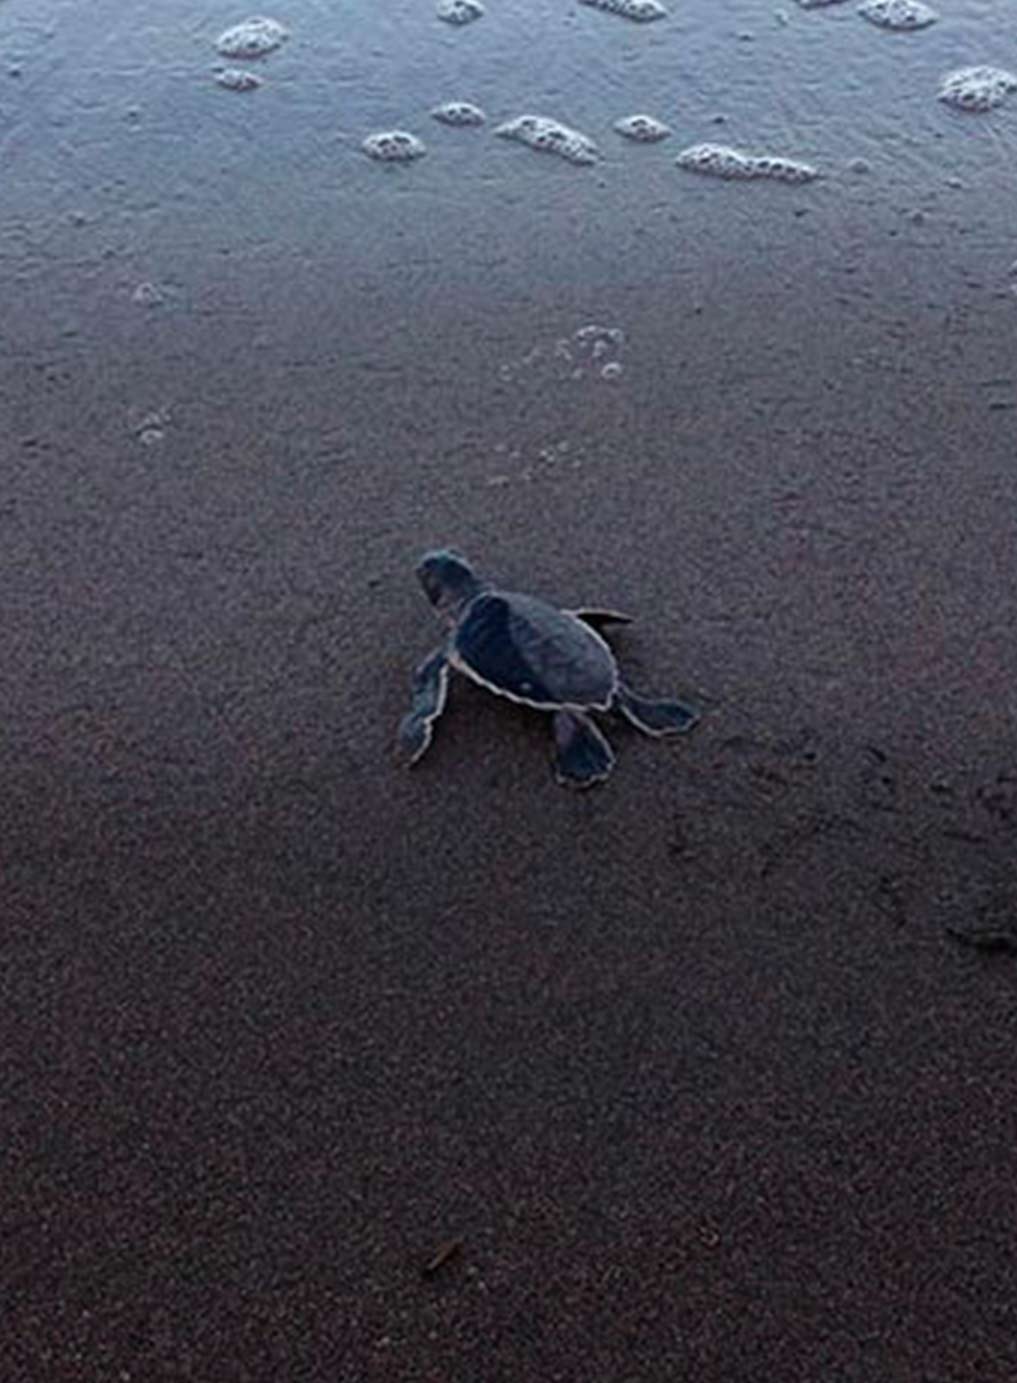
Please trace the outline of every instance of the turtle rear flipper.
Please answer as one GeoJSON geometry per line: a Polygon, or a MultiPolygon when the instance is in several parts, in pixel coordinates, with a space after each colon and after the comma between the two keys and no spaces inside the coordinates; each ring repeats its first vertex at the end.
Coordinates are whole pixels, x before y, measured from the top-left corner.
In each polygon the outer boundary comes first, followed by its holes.
{"type": "Polygon", "coordinates": [[[700,713],[684,703],[674,700],[652,700],[639,696],[622,684],[618,687],[614,700],[614,708],[620,711],[636,728],[649,735],[657,737],[673,734],[685,733],[693,728],[700,718],[700,713]]]}
{"type": "Polygon", "coordinates": [[[553,715],[553,726],[556,749],[555,768],[558,781],[564,785],[582,788],[589,787],[606,778],[613,768],[615,757],[610,745],[591,719],[575,711],[561,710],[553,715]]]}
{"type": "Polygon", "coordinates": [[[605,627],[616,624],[629,624],[634,622],[634,617],[624,613],[612,610],[592,607],[588,608],[584,607],[566,612],[598,631],[605,627]]]}
{"type": "Polygon", "coordinates": [[[398,748],[407,759],[408,765],[415,763],[427,749],[432,739],[434,722],[443,711],[446,699],[449,670],[446,647],[444,645],[427,657],[415,670],[412,681],[412,703],[410,711],[401,722],[398,733],[398,748]]]}

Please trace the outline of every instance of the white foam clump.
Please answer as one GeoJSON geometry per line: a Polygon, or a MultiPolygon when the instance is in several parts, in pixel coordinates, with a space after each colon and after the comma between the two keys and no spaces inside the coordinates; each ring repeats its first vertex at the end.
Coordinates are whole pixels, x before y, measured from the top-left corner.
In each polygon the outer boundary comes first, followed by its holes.
{"type": "Polygon", "coordinates": [[[975,112],[984,112],[999,106],[1009,94],[1017,90],[1017,75],[1009,71],[988,66],[976,66],[951,71],[942,80],[939,93],[939,99],[961,110],[975,112]]]}
{"type": "Polygon", "coordinates": [[[637,22],[648,22],[665,17],[668,12],[658,0],[579,0],[582,4],[616,14],[637,22]]]}
{"type": "Polygon", "coordinates": [[[572,163],[586,165],[596,163],[598,156],[597,146],[587,136],[550,118],[526,114],[504,123],[495,130],[496,135],[523,143],[536,150],[555,153],[572,163]]]}
{"type": "Polygon", "coordinates": [[[813,180],[819,176],[818,170],[807,164],[779,156],[752,156],[731,147],[707,143],[702,143],[683,150],[676,158],[677,165],[685,169],[728,179],[741,180],[765,178],[791,183],[802,183],[813,180]]]}
{"type": "Polygon", "coordinates": [[[253,17],[224,31],[216,41],[216,47],[221,55],[233,58],[255,58],[263,56],[279,47],[289,36],[288,30],[274,19],[263,17],[253,17]]]}
{"type": "Polygon", "coordinates": [[[430,113],[433,118],[446,125],[458,127],[480,126],[486,122],[486,116],[482,108],[465,101],[450,101],[441,104],[431,109],[430,113]]]}
{"type": "Polygon", "coordinates": [[[374,160],[386,162],[411,162],[423,156],[427,152],[424,143],[416,136],[406,131],[399,130],[378,131],[369,135],[362,141],[361,148],[366,155],[374,160]]]}
{"type": "Polygon", "coordinates": [[[483,16],[485,12],[483,3],[479,0],[438,0],[437,11],[437,17],[445,22],[457,25],[463,25],[476,20],[483,16]]]}
{"type": "Polygon", "coordinates": [[[631,140],[638,142],[656,142],[666,138],[672,133],[669,126],[650,115],[640,113],[621,118],[615,122],[613,127],[618,133],[631,140]]]}
{"type": "Polygon", "coordinates": [[[214,72],[214,79],[219,85],[229,90],[241,92],[255,90],[263,85],[262,79],[251,71],[235,68],[223,68],[214,72]]]}
{"type": "Polygon", "coordinates": [[[921,0],[863,0],[857,12],[876,26],[894,30],[915,30],[927,27],[938,20],[938,14],[921,0]]]}

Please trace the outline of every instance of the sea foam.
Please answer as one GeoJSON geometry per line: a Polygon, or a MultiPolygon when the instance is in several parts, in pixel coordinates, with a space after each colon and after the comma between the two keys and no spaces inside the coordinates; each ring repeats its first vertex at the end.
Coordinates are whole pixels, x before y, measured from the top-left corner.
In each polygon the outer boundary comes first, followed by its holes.
{"type": "Polygon", "coordinates": [[[389,130],[372,133],[363,140],[361,147],[365,154],[376,161],[408,163],[420,158],[426,153],[426,147],[418,137],[406,131],[398,130],[389,130]]]}
{"type": "Polygon", "coordinates": [[[486,119],[484,111],[479,107],[469,102],[454,100],[439,104],[431,109],[430,113],[433,118],[442,123],[450,126],[461,127],[479,126],[485,123],[486,119]]]}
{"type": "Polygon", "coordinates": [[[804,183],[819,177],[818,171],[810,165],[781,156],[765,155],[750,155],[731,147],[703,142],[683,150],[676,158],[676,165],[688,170],[731,180],[744,180],[766,178],[789,183],[804,183]]]}
{"type": "Polygon", "coordinates": [[[595,143],[580,132],[547,117],[525,114],[496,127],[495,133],[504,138],[520,142],[535,150],[554,153],[574,164],[587,165],[595,163],[599,155],[595,143]]]}
{"type": "Polygon", "coordinates": [[[263,17],[252,17],[224,31],[216,41],[216,49],[225,57],[253,59],[263,56],[279,47],[289,36],[287,29],[274,19],[263,17]]]}
{"type": "Polygon", "coordinates": [[[484,15],[485,11],[483,3],[479,0],[439,0],[436,11],[438,18],[453,25],[465,25],[478,19],[484,15]]]}
{"type": "Polygon", "coordinates": [[[620,134],[633,141],[648,143],[657,142],[666,138],[672,133],[669,126],[650,115],[640,113],[621,118],[615,122],[613,128],[620,134]]]}
{"type": "Polygon", "coordinates": [[[938,16],[932,8],[920,0],[863,0],[857,12],[876,26],[893,30],[916,30],[927,27],[935,22],[938,16]]]}
{"type": "Polygon", "coordinates": [[[989,66],[976,66],[954,70],[942,78],[938,99],[958,109],[971,112],[984,112],[999,106],[1009,94],[1017,90],[1017,75],[1009,71],[989,66]]]}
{"type": "Polygon", "coordinates": [[[656,0],[580,0],[581,4],[615,14],[637,22],[648,22],[665,17],[667,13],[665,7],[656,0]]]}

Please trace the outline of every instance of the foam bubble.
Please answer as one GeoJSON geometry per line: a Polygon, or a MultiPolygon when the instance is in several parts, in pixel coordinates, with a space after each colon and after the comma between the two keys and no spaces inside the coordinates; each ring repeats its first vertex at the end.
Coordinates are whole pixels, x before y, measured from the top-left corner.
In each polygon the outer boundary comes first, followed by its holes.
{"type": "Polygon", "coordinates": [[[128,427],[140,444],[146,447],[154,446],[164,440],[171,418],[170,410],[166,408],[151,410],[144,410],[136,406],[131,406],[128,410],[127,421],[128,427]]]}
{"type": "Polygon", "coordinates": [[[483,16],[485,12],[484,6],[481,0],[438,0],[436,13],[438,18],[448,23],[456,25],[464,25],[476,20],[483,16]]]}
{"type": "Polygon", "coordinates": [[[664,6],[656,0],[579,0],[582,4],[622,16],[637,22],[648,22],[665,17],[668,13],[664,6]]]}
{"type": "Polygon", "coordinates": [[[465,101],[449,101],[432,108],[430,112],[431,116],[438,121],[449,126],[462,127],[478,126],[484,124],[486,120],[486,116],[483,110],[477,106],[465,101]]]}
{"type": "Polygon", "coordinates": [[[863,0],[857,12],[876,26],[894,30],[917,30],[933,24],[938,18],[937,13],[920,0],[863,0]]]}
{"type": "Polygon", "coordinates": [[[214,71],[214,79],[218,84],[228,90],[241,92],[255,90],[263,85],[262,79],[252,72],[235,68],[225,68],[214,71]]]}
{"type": "Polygon", "coordinates": [[[1005,70],[988,66],[974,66],[949,72],[942,80],[938,98],[960,110],[975,112],[984,112],[999,106],[1009,94],[1017,90],[1017,75],[1005,70]]]}
{"type": "Polygon", "coordinates": [[[703,143],[684,149],[676,158],[676,164],[684,169],[732,180],[743,180],[766,178],[791,183],[802,183],[819,177],[818,171],[810,165],[779,156],[764,155],[755,156],[727,146],[703,143]]]}
{"type": "Polygon", "coordinates": [[[288,30],[274,19],[263,17],[253,17],[223,32],[216,41],[216,49],[225,57],[253,59],[263,56],[279,47],[289,36],[288,30]]]}
{"type": "Polygon", "coordinates": [[[574,334],[574,339],[579,345],[588,349],[594,358],[598,358],[611,349],[619,349],[624,345],[625,339],[624,331],[620,328],[603,326],[596,323],[589,323],[578,329],[574,334]]]}
{"type": "Polygon", "coordinates": [[[420,158],[426,153],[426,145],[416,136],[404,130],[390,130],[376,132],[369,135],[362,141],[361,149],[369,157],[378,161],[408,163],[420,158]]]}
{"type": "Polygon", "coordinates": [[[149,307],[160,306],[166,302],[166,293],[161,287],[149,281],[142,281],[134,290],[132,294],[132,301],[141,306],[149,307]]]}
{"type": "Polygon", "coordinates": [[[529,378],[537,383],[549,378],[555,382],[579,381],[592,372],[607,380],[616,377],[622,370],[608,367],[619,365],[626,341],[625,331],[618,327],[591,322],[581,326],[570,335],[556,339],[553,343],[543,342],[534,346],[522,358],[502,363],[498,372],[501,380],[508,382],[529,378]]]}
{"type": "Polygon", "coordinates": [[[615,121],[613,127],[618,133],[631,140],[638,142],[656,142],[667,138],[671,133],[671,127],[647,114],[634,114],[615,121]]]}
{"type": "Polygon", "coordinates": [[[586,369],[596,370],[600,377],[607,380],[619,377],[623,371],[620,357],[625,347],[625,333],[621,328],[602,325],[598,323],[589,323],[577,329],[570,340],[564,339],[556,344],[556,355],[573,365],[569,376],[574,379],[580,379],[586,369]]]}
{"type": "Polygon", "coordinates": [[[536,150],[554,153],[575,164],[588,165],[595,163],[599,156],[596,145],[585,135],[550,118],[526,114],[504,123],[495,130],[496,135],[523,143],[536,150]]]}

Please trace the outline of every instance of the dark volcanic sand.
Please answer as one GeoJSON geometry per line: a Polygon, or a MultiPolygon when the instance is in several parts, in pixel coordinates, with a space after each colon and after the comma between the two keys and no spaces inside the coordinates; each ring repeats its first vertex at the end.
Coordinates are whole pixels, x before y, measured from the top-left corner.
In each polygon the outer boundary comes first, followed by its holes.
{"type": "Polygon", "coordinates": [[[1012,168],[1017,105],[967,119],[934,100],[950,66],[1008,60],[992,7],[971,0],[919,35],[881,35],[844,5],[816,11],[688,0],[652,27],[566,4],[529,30],[507,3],[459,32],[407,1],[351,17],[320,3],[270,9],[294,31],[251,94],[226,93],[212,81],[213,37],[244,13],[172,0],[142,19],[121,1],[0,7],[3,178],[0,489],[2,864],[2,1364],[3,1383],[331,1380],[785,1383],[1003,1383],[1017,1375],[1015,959],[958,945],[946,928],[1012,928],[1017,904],[1014,347],[1012,168]],[[641,617],[616,642],[636,685],[697,697],[708,715],[688,741],[661,746],[618,728],[616,776],[586,797],[554,786],[543,720],[458,686],[428,758],[410,775],[390,759],[412,667],[438,634],[411,573],[418,552],[453,541],[503,579],[569,602],[615,603],[641,617]],[[448,98],[477,100],[495,121],[534,108],[575,124],[605,149],[600,167],[580,170],[477,131],[442,130],[425,111],[448,98]],[[728,185],[674,169],[679,147],[713,138],[816,163],[827,176],[805,188],[728,185]],[[626,331],[621,379],[569,378],[553,346],[590,321],[626,331]],[[416,130],[430,151],[413,169],[381,169],[356,151],[363,134],[389,125],[416,130]],[[675,126],[671,142],[634,149],[609,124],[644,108],[675,126]],[[463,1249],[428,1280],[420,1268],[451,1238],[463,1249]],[[147,281],[165,295],[154,307],[131,297],[147,281]]]}

